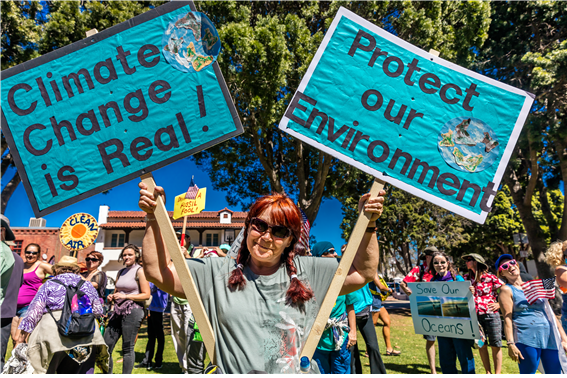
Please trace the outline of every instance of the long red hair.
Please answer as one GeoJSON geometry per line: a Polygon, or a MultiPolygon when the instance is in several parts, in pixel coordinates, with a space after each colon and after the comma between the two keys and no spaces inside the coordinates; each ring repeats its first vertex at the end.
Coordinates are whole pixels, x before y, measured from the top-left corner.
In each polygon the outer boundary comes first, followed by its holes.
{"type": "Polygon", "coordinates": [[[300,304],[309,300],[313,297],[313,291],[309,288],[295,276],[291,278],[292,275],[297,275],[297,271],[294,264],[293,260],[296,254],[295,249],[295,245],[300,238],[302,223],[302,219],[300,211],[291,199],[285,195],[277,193],[261,197],[252,205],[245,221],[245,229],[242,244],[236,260],[237,266],[232,272],[227,285],[231,288],[243,289],[246,284],[246,279],[243,273],[243,269],[250,257],[250,253],[247,246],[247,239],[251,219],[258,216],[267,210],[269,210],[271,221],[274,224],[287,226],[292,232],[292,241],[289,247],[285,248],[280,258],[280,263],[285,264],[288,275],[291,279],[290,286],[287,291],[286,295],[287,301],[296,304],[300,304]]]}

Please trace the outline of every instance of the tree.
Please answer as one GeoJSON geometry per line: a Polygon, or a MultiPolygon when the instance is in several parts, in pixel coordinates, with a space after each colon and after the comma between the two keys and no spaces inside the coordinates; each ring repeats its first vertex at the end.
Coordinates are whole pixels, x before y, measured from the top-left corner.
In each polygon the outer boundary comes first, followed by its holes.
{"type": "MultiPolygon", "coordinates": [[[[458,246],[468,242],[469,236],[465,231],[465,227],[470,226],[472,222],[393,186],[386,185],[387,197],[381,217],[376,221],[380,250],[380,265],[382,269],[389,264],[388,256],[392,257],[397,269],[405,276],[413,266],[417,264],[417,256],[428,246],[434,246],[450,254],[458,246]]],[[[358,195],[351,197],[342,199],[345,217],[341,226],[344,238],[348,240],[358,216],[358,195]]],[[[358,194],[363,194],[364,190],[358,194]]]]}
{"type": "Polygon", "coordinates": [[[285,192],[296,198],[312,224],[323,198],[335,197],[360,175],[358,170],[339,162],[330,156],[280,131],[277,127],[290,100],[296,90],[339,6],[343,6],[374,23],[424,49],[435,48],[446,59],[462,64],[469,64],[475,56],[472,47],[480,48],[484,42],[489,23],[489,4],[482,2],[211,2],[200,2],[196,5],[214,21],[223,43],[223,51],[218,60],[245,130],[245,134],[195,155],[196,163],[207,171],[215,189],[226,191],[228,203],[246,208],[257,196],[271,191],[285,192]]]}
{"type": "Polygon", "coordinates": [[[525,232],[517,209],[513,204],[510,192],[507,186],[503,186],[498,192],[494,199],[492,206],[492,210],[488,215],[483,225],[473,222],[468,223],[464,228],[464,232],[468,235],[468,242],[459,245],[450,252],[458,266],[464,270],[465,264],[460,258],[463,254],[476,253],[484,257],[491,269],[492,265],[500,254],[509,254],[515,256],[513,234],[525,232]]]}
{"type": "MultiPolygon", "coordinates": [[[[165,2],[163,1],[143,1],[139,2],[127,1],[29,1],[1,1],[0,10],[2,14],[2,39],[1,66],[3,70],[40,56],[56,49],[85,38],[86,31],[95,28],[100,31],[131,18],[165,2]]],[[[21,180],[20,176],[16,170],[12,177],[4,187],[1,194],[0,209],[3,214],[8,202],[21,180]]],[[[3,133],[1,139],[1,174],[2,180],[7,172],[13,172],[14,162],[3,133]]]]}
{"type": "MultiPolygon", "coordinates": [[[[558,216],[554,215],[548,194],[567,178],[567,137],[566,116],[567,94],[567,59],[565,38],[567,34],[567,4],[562,2],[497,2],[492,4],[492,21],[488,34],[488,39],[480,52],[477,67],[482,73],[535,94],[535,103],[512,156],[503,180],[511,190],[511,195],[528,236],[540,277],[553,277],[553,272],[544,260],[544,253],[549,240],[567,239],[567,212],[564,211],[567,199],[562,197],[558,216]],[[540,201],[543,217],[538,219],[534,201],[540,201]],[[547,226],[551,235],[546,233],[547,226]]],[[[555,194],[554,199],[560,200],[555,194]]]]}

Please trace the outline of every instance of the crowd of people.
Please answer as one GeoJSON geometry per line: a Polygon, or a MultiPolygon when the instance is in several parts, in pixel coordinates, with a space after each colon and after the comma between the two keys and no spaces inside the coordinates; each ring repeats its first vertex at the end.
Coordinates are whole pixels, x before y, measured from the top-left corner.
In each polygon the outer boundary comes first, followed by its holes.
{"type": "MultiPolygon", "coordinates": [[[[11,372],[93,374],[96,365],[105,373],[114,373],[113,351],[122,337],[123,374],[131,374],[136,369],[161,370],[165,346],[164,315],[170,305],[171,335],[182,373],[197,374],[206,371],[204,343],[153,214],[156,197],[141,184],[139,207],[148,214],[142,254],[139,246],[129,244],[122,249],[119,259],[124,265],[115,278],[113,292],[107,289],[109,277],[99,269],[104,260],[103,253],[88,252],[83,265],[75,257],[64,256],[53,265],[40,261],[41,246],[34,243],[25,246],[23,257],[11,251],[6,242],[14,239],[8,219],[2,215],[1,305],[2,325],[2,371],[11,372]],[[148,340],[143,359],[135,362],[134,348],[144,319],[147,323],[148,340]],[[9,339],[13,342],[13,356],[24,356],[20,366],[15,362],[4,368],[9,339]],[[92,331],[73,334],[74,321],[81,330],[88,323],[92,331]]],[[[287,373],[305,369],[299,355],[341,258],[331,242],[319,242],[310,250],[295,249],[301,237],[302,217],[296,205],[285,195],[275,194],[259,198],[251,207],[243,229],[241,245],[231,257],[229,244],[210,250],[193,247],[187,234],[181,242],[183,252],[215,334],[216,370],[225,373],[287,373]],[[252,333],[259,342],[249,343],[252,333]]],[[[522,284],[534,278],[521,271],[522,265],[509,254],[500,255],[493,266],[474,252],[461,257],[464,273],[460,275],[450,256],[430,245],[419,257],[420,263],[407,274],[399,287],[409,296],[413,295],[408,282],[469,282],[482,337],[476,340],[445,336],[425,335],[425,351],[432,375],[436,373],[436,344],[439,351],[441,373],[476,374],[473,349],[478,348],[485,373],[502,373],[503,339],[507,342],[508,356],[518,364],[520,374],[533,374],[539,368],[548,373],[567,372],[567,336],[564,330],[567,314],[567,241],[551,244],[546,254],[547,262],[556,269],[557,283],[564,294],[561,322],[557,321],[546,298],[528,302],[522,284]]],[[[364,339],[371,374],[387,374],[379,348],[376,327],[381,322],[387,357],[409,352],[392,345],[390,316],[383,303],[393,291],[377,272],[378,248],[374,224],[382,210],[382,193],[374,199],[367,194],[360,199],[359,208],[373,215],[307,370],[325,374],[361,374],[362,370],[357,333],[364,339]]],[[[156,193],[165,194],[158,186],[156,193]]]]}

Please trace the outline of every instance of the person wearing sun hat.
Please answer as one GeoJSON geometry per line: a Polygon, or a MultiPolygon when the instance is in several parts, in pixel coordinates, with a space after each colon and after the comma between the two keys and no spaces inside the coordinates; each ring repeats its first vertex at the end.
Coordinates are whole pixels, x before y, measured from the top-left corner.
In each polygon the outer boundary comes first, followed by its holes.
{"type": "MultiPolygon", "coordinates": [[[[58,332],[56,321],[60,318],[66,296],[66,287],[52,280],[48,281],[40,287],[18,327],[21,331],[18,343],[23,343],[29,333],[28,358],[36,374],[93,374],[95,363],[99,361],[104,370],[108,370],[108,349],[98,327],[95,327],[94,334],[89,336],[78,338],[70,338],[63,336],[58,332]],[[50,310],[54,316],[46,315],[50,310]]],[[[76,258],[71,256],[63,256],[53,267],[55,279],[68,286],[76,286],[82,279],[79,266],[76,258]]],[[[88,280],[82,284],[81,289],[90,300],[93,314],[98,317],[102,316],[103,310],[97,291],[88,280]]]]}
{"type": "Polygon", "coordinates": [[[538,298],[530,304],[527,299],[523,287],[524,283],[520,275],[519,264],[510,254],[504,254],[499,257],[495,264],[498,276],[507,283],[500,289],[499,301],[505,323],[504,329],[508,346],[508,353],[511,359],[519,364],[520,374],[535,374],[539,366],[543,367],[545,374],[554,374],[567,373],[567,336],[563,328],[556,318],[546,298],[538,298]]]}
{"type": "Polygon", "coordinates": [[[483,346],[479,351],[483,365],[487,374],[491,374],[491,369],[490,358],[488,352],[488,345],[491,345],[495,374],[500,374],[502,365],[502,323],[498,311],[500,308],[498,301],[498,290],[502,287],[503,283],[494,275],[488,272],[488,266],[484,258],[476,252],[461,256],[465,260],[468,273],[464,274],[464,279],[471,281],[471,291],[473,294],[478,320],[486,335],[488,343],[483,346]]]}

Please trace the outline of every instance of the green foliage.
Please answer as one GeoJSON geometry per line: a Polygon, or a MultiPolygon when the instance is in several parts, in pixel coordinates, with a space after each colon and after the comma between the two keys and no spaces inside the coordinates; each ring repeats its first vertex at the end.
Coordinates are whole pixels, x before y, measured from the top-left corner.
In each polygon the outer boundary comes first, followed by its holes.
{"type": "MultiPolygon", "coordinates": [[[[385,255],[394,257],[399,270],[405,275],[417,261],[417,255],[428,246],[435,246],[440,250],[444,250],[450,254],[453,249],[468,242],[469,236],[465,231],[464,227],[469,226],[472,222],[397,188],[389,186],[384,207],[383,213],[376,223],[378,229],[377,234],[383,256],[382,263],[386,262],[385,255]]],[[[343,210],[346,216],[341,227],[343,231],[343,237],[347,238],[350,234],[358,216],[357,207],[359,196],[344,199],[343,210]]]]}
{"type": "Polygon", "coordinates": [[[527,2],[496,2],[492,4],[492,19],[487,40],[477,59],[477,69],[484,74],[536,94],[535,102],[527,122],[521,134],[504,177],[505,182],[511,190],[511,197],[521,216],[523,225],[528,235],[540,277],[547,277],[553,274],[544,261],[543,254],[549,242],[558,239],[567,239],[567,216],[563,210],[567,201],[552,193],[567,176],[567,130],[566,123],[567,89],[567,45],[565,41],[567,34],[567,3],[548,1],[527,2]]]}
{"type": "Polygon", "coordinates": [[[439,50],[444,58],[462,64],[473,61],[472,45],[480,48],[485,40],[489,24],[490,5],[485,2],[390,2],[386,1],[370,2],[324,2],[198,2],[197,6],[211,18],[216,25],[223,44],[223,50],[219,62],[245,130],[244,134],[218,146],[209,149],[195,156],[196,162],[209,173],[214,188],[226,191],[228,203],[246,208],[257,196],[273,191],[285,192],[296,198],[311,222],[315,219],[322,199],[340,196],[359,185],[361,172],[279,131],[277,126],[336,13],[342,5],[375,24],[427,50],[431,48],[439,50]]]}

